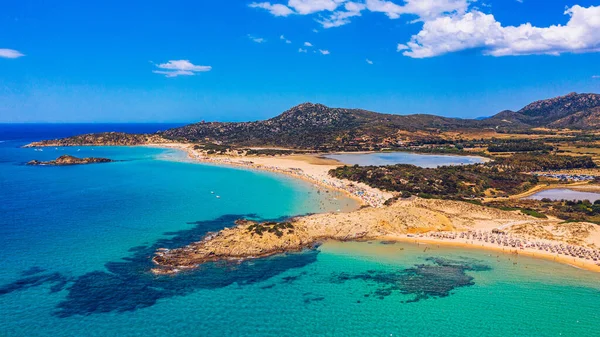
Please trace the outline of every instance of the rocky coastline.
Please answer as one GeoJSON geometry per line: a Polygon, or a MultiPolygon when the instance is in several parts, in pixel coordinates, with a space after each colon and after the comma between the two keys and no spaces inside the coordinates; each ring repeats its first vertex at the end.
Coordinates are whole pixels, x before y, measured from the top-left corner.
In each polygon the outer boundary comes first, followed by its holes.
{"type": "MultiPolygon", "coordinates": [[[[202,240],[177,249],[159,249],[153,259],[155,266],[152,271],[156,275],[173,274],[186,270],[193,269],[206,262],[240,260],[257,258],[306,249],[328,240],[343,241],[360,241],[367,240],[414,241],[427,240],[442,244],[446,242],[445,238],[436,239],[431,233],[440,233],[460,237],[460,233],[479,231],[501,231],[519,239],[524,243],[539,241],[534,229],[542,227],[562,233],[562,239],[555,244],[577,240],[581,247],[596,250],[600,233],[592,226],[588,226],[590,231],[583,236],[579,230],[569,234],[569,227],[562,225],[559,219],[539,219],[517,212],[500,210],[458,201],[413,198],[404,200],[400,200],[384,208],[365,208],[349,213],[338,213],[318,214],[294,218],[281,223],[260,223],[244,220],[237,221],[235,227],[225,229],[217,233],[210,233],[202,240]],[[531,231],[522,232],[524,227],[532,227],[531,231]],[[522,229],[517,232],[513,227],[522,229]]],[[[600,270],[597,261],[575,257],[573,261],[564,261],[591,270],[600,270]]],[[[517,254],[541,256],[542,252],[534,246],[528,246],[524,244],[523,247],[511,247],[517,254]]],[[[472,247],[481,246],[477,241],[472,247]]],[[[494,247],[482,246],[487,250],[494,247]]],[[[460,244],[469,245],[468,241],[460,244]]]]}
{"type": "MultiPolygon", "coordinates": [[[[158,249],[152,260],[155,265],[151,272],[158,275],[171,274],[195,268],[206,262],[240,260],[264,257],[306,249],[328,240],[343,241],[378,240],[428,242],[439,244],[458,244],[479,249],[479,244],[454,242],[444,238],[431,237],[432,233],[452,233],[456,235],[473,230],[493,231],[499,228],[510,231],[513,224],[529,224],[533,228],[559,228],[562,221],[556,218],[539,219],[514,211],[502,211],[498,209],[457,201],[415,198],[401,199],[388,206],[381,203],[389,197],[385,192],[352,181],[349,186],[361,186],[358,195],[365,204],[372,206],[348,213],[337,213],[319,214],[287,220],[294,228],[290,231],[262,231],[258,233],[250,228],[281,225],[260,224],[243,220],[238,221],[235,226],[206,236],[203,240],[177,249],[158,249]]],[[[162,139],[156,142],[133,140],[131,144],[113,144],[105,141],[88,145],[141,145],[177,148],[185,151],[195,160],[221,165],[232,165],[283,173],[333,188],[339,188],[351,194],[355,193],[336,184],[344,181],[327,175],[333,164],[316,164],[301,156],[253,157],[251,161],[229,156],[208,156],[192,146],[162,139]]],[[[600,271],[600,265],[596,262],[576,257],[570,260],[548,254],[529,247],[521,249],[517,248],[512,253],[549,258],[590,270],[600,271]]],[[[583,248],[597,249],[600,245],[600,231],[595,228],[585,237],[577,238],[583,248]]],[[[65,146],[84,145],[71,140],[32,143],[28,147],[43,146],[65,146]]],[[[519,233],[513,234],[524,241],[537,239],[533,229],[529,238],[519,233]]],[[[568,238],[562,238],[550,244],[568,243],[568,238]]],[[[494,250],[498,247],[481,245],[481,248],[494,250]]]]}
{"type": "Polygon", "coordinates": [[[43,161],[33,160],[28,162],[27,165],[32,166],[42,166],[46,165],[57,166],[84,165],[88,164],[107,163],[114,162],[114,160],[107,158],[90,157],[84,158],[80,158],[69,155],[63,155],[54,160],[48,161],[43,161]]]}

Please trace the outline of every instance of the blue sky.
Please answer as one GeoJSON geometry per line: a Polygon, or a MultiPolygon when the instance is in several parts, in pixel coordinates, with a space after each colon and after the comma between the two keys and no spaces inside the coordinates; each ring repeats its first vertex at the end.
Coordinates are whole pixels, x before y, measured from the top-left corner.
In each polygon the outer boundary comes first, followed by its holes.
{"type": "Polygon", "coordinates": [[[518,109],[529,102],[572,92],[600,92],[600,1],[482,0],[475,2],[467,0],[274,0],[270,2],[237,0],[207,1],[52,1],[8,0],[3,3],[0,17],[0,122],[158,122],[210,120],[235,121],[269,118],[297,104],[308,101],[339,107],[354,107],[396,114],[426,113],[467,118],[491,115],[505,109],[518,109]]]}

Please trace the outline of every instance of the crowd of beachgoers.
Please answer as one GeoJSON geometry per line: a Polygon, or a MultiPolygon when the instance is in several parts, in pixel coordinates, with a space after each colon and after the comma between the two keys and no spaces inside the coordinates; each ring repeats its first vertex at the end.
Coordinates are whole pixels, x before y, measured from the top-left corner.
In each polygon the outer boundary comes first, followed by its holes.
{"type": "Polygon", "coordinates": [[[192,151],[188,151],[192,158],[204,162],[237,166],[247,167],[251,169],[255,169],[290,175],[313,183],[324,187],[342,191],[348,193],[362,201],[363,203],[372,207],[383,207],[387,199],[385,196],[375,190],[371,190],[367,188],[359,186],[355,183],[343,181],[333,177],[314,175],[306,172],[300,168],[286,168],[273,165],[268,165],[258,164],[248,160],[234,159],[228,157],[206,156],[192,151]]]}
{"type": "Polygon", "coordinates": [[[434,239],[461,240],[472,241],[483,242],[493,244],[502,247],[518,249],[528,249],[537,250],[550,253],[593,261],[600,266],[600,250],[587,248],[579,246],[562,243],[538,241],[530,241],[523,238],[516,237],[501,231],[468,231],[466,232],[435,232],[427,233],[426,236],[434,239]]]}

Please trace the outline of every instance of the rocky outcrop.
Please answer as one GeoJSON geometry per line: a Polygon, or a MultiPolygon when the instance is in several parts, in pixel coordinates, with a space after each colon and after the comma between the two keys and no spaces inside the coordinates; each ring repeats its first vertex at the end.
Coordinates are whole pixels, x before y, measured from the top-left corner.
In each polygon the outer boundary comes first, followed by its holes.
{"type": "Polygon", "coordinates": [[[104,163],[114,162],[114,160],[106,158],[95,158],[97,157],[80,158],[68,155],[64,155],[59,157],[55,160],[49,161],[43,161],[33,160],[27,163],[27,165],[48,165],[59,166],[78,165],[104,163]]]}
{"type": "Polygon", "coordinates": [[[484,226],[496,227],[510,221],[539,220],[514,212],[507,212],[463,202],[440,200],[429,200],[416,198],[411,200],[402,200],[384,208],[365,208],[349,213],[341,213],[319,214],[296,218],[283,223],[257,223],[252,221],[240,220],[236,222],[237,226],[207,235],[203,240],[181,248],[169,250],[163,249],[158,250],[153,260],[157,267],[152,270],[157,274],[169,274],[196,267],[202,263],[221,260],[240,260],[268,256],[284,252],[298,251],[325,240],[350,241],[350,240],[391,239],[400,235],[424,233],[431,231],[447,231],[480,228],[484,226]]]}

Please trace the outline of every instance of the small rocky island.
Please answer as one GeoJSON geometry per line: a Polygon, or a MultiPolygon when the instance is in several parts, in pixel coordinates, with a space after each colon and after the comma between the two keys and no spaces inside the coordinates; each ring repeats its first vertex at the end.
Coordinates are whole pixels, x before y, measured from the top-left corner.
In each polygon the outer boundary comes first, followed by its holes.
{"type": "Polygon", "coordinates": [[[114,162],[114,160],[106,158],[98,158],[94,157],[80,158],[69,155],[62,155],[55,160],[49,161],[43,161],[33,160],[28,162],[27,165],[51,165],[58,166],[79,165],[88,164],[105,163],[114,162]]]}

